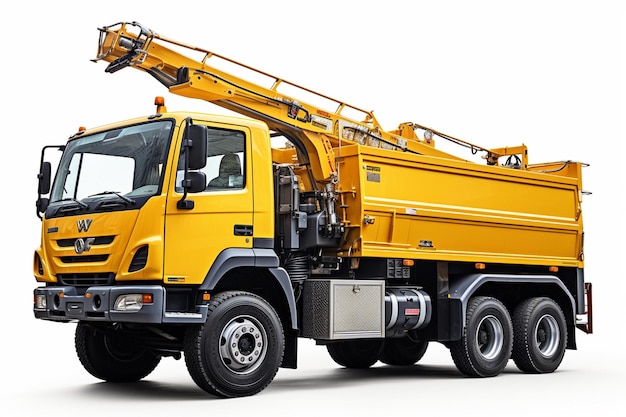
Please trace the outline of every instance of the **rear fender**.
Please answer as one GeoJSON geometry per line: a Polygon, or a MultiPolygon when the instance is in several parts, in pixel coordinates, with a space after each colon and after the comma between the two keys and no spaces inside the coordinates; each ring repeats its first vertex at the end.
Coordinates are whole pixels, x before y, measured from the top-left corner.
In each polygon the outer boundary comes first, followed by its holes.
{"type": "MultiPolygon", "coordinates": [[[[575,318],[577,306],[573,296],[562,281],[557,276],[549,275],[526,275],[504,274],[472,274],[450,281],[449,293],[450,307],[449,336],[451,340],[459,340],[463,333],[468,301],[472,296],[478,292],[482,295],[491,295],[497,298],[506,298],[503,293],[497,294],[499,292],[483,294],[484,291],[478,291],[486,284],[511,284],[511,290],[515,290],[514,285],[526,287],[530,285],[543,289],[537,293],[545,292],[542,290],[549,287],[553,292],[557,290],[560,300],[556,300],[560,305],[568,321],[568,348],[575,348],[575,318]]],[[[515,307],[508,305],[509,308],[515,307]]]]}

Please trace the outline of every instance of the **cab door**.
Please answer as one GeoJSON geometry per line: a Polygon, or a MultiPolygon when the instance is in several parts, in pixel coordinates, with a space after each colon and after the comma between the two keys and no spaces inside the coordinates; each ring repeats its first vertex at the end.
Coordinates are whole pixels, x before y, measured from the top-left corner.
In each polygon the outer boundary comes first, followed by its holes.
{"type": "Polygon", "coordinates": [[[180,157],[175,179],[166,203],[165,234],[164,283],[197,284],[202,282],[219,253],[227,248],[251,248],[253,229],[253,182],[251,164],[251,132],[244,126],[237,126],[225,124],[207,124],[209,128],[207,166],[203,168],[208,182],[204,192],[188,194],[186,198],[193,201],[193,209],[178,209],[177,204],[183,194],[181,183],[184,173],[184,159],[180,157]]]}

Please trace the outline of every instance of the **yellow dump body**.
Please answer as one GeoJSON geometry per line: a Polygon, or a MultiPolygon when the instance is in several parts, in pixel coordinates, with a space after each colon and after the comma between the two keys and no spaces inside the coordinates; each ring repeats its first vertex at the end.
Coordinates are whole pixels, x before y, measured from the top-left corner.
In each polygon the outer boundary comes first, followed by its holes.
{"type": "Polygon", "coordinates": [[[526,171],[498,166],[483,166],[474,163],[384,150],[356,145],[344,147],[335,153],[340,153],[339,189],[341,194],[342,215],[347,222],[349,231],[344,242],[345,255],[372,257],[396,257],[434,260],[568,266],[582,267],[581,164],[572,162],[549,164],[534,171],[526,171]]]}

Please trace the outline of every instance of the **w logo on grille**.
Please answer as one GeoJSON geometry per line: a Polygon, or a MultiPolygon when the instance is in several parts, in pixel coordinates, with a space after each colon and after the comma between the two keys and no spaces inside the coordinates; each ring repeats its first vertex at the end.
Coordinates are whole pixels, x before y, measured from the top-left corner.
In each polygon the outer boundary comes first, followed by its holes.
{"type": "Polygon", "coordinates": [[[94,219],[82,219],[77,221],[78,232],[87,232],[93,220],[94,219]]]}

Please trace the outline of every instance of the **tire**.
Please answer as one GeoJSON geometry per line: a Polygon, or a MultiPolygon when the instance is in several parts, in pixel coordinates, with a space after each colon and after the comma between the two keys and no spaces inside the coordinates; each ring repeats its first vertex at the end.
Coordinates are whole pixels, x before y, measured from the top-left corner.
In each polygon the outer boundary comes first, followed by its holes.
{"type": "Polygon", "coordinates": [[[376,339],[368,340],[364,339],[362,340],[351,340],[331,343],[327,345],[327,349],[331,358],[338,364],[347,368],[354,368],[361,369],[368,368],[376,363],[383,349],[384,339],[376,339]]]}
{"type": "Polygon", "coordinates": [[[467,307],[465,326],[462,338],[449,344],[451,355],[458,370],[466,375],[474,377],[492,377],[498,375],[506,367],[512,351],[513,330],[510,316],[505,306],[498,300],[491,297],[480,296],[470,298],[467,307]]]}
{"type": "Polygon", "coordinates": [[[514,340],[512,358],[519,369],[527,373],[551,373],[558,368],[564,356],[568,337],[565,318],[561,309],[551,298],[539,297],[529,299],[519,304],[513,314],[514,340]]]}
{"type": "Polygon", "coordinates": [[[284,335],[281,322],[273,307],[260,297],[250,293],[230,291],[214,296],[209,305],[209,313],[205,324],[187,329],[184,344],[185,361],[189,374],[197,385],[208,393],[221,397],[240,397],[253,395],[263,390],[274,378],[282,362],[284,351],[284,335]]]}
{"type": "Polygon", "coordinates": [[[393,339],[387,339],[384,344],[383,350],[379,356],[379,360],[387,365],[402,366],[409,366],[414,364],[421,360],[427,349],[428,345],[428,341],[414,341],[406,337],[405,338],[393,339]]]}
{"type": "Polygon", "coordinates": [[[75,348],[79,359],[84,368],[94,377],[109,382],[135,382],[141,380],[152,372],[160,362],[161,357],[154,354],[137,343],[135,339],[131,338],[124,334],[110,329],[96,327],[79,321],[75,333],[75,348]]]}

